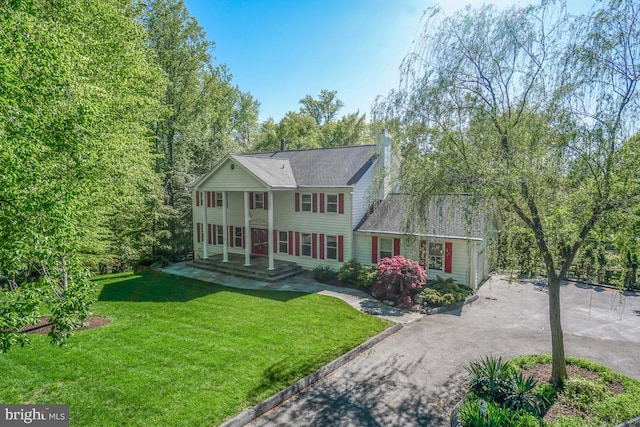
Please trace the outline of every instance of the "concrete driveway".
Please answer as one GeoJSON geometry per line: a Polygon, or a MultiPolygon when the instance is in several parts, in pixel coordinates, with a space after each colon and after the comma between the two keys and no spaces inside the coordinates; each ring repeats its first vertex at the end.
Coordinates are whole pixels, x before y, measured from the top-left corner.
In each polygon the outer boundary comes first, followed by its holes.
{"type": "MultiPolygon", "coordinates": [[[[519,355],[550,352],[550,340],[546,289],[544,285],[533,283],[510,283],[495,275],[480,288],[478,300],[458,311],[426,317],[405,327],[311,387],[254,421],[250,426],[448,426],[449,412],[461,397],[462,384],[465,374],[464,366],[482,356],[493,355],[509,358],[519,355]]],[[[640,379],[640,296],[633,295],[621,296],[617,291],[586,288],[567,283],[561,290],[563,328],[567,355],[587,358],[610,367],[626,375],[640,379]]]]}

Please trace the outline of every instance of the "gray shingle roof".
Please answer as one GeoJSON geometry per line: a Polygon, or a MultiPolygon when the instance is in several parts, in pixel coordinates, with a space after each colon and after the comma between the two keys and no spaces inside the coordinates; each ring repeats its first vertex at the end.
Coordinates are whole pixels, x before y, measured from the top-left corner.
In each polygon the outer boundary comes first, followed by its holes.
{"type": "MultiPolygon", "coordinates": [[[[265,173],[264,177],[258,176],[268,184],[277,186],[281,182],[290,182],[288,177],[278,171],[266,173],[271,167],[268,162],[261,162],[261,160],[288,160],[294,181],[294,185],[305,187],[315,187],[348,186],[355,185],[373,163],[376,157],[375,145],[364,145],[360,146],[353,146],[303,150],[292,150],[258,153],[236,154],[232,157],[238,160],[243,159],[255,165],[265,173]]],[[[247,166],[250,170],[258,175],[257,169],[247,166]]],[[[280,164],[274,161],[273,165],[280,164]]]]}
{"type": "Polygon", "coordinates": [[[424,221],[412,220],[407,227],[407,218],[409,214],[409,196],[404,194],[390,194],[371,211],[356,227],[356,231],[375,233],[406,234],[431,236],[436,237],[448,237],[478,239],[483,239],[485,228],[485,216],[481,209],[473,204],[470,196],[456,196],[452,195],[433,197],[424,212],[424,221]]]}

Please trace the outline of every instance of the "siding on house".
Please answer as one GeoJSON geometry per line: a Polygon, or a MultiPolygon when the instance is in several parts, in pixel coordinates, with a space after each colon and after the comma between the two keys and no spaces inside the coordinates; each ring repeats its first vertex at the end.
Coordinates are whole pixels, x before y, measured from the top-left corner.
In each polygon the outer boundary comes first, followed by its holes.
{"type": "Polygon", "coordinates": [[[250,173],[246,171],[242,165],[230,158],[220,165],[215,173],[206,180],[199,184],[199,189],[203,191],[210,189],[213,191],[217,188],[218,191],[222,189],[231,190],[266,191],[267,187],[262,182],[258,180],[250,173]],[[234,168],[230,169],[233,164],[234,168]]]}
{"type": "Polygon", "coordinates": [[[372,203],[372,199],[373,195],[370,191],[371,186],[375,179],[378,162],[377,160],[373,166],[364,174],[359,182],[354,186],[352,198],[353,200],[353,212],[352,216],[353,220],[353,227],[355,227],[363,218],[369,209],[372,203]]]}
{"type": "Polygon", "coordinates": [[[451,273],[445,273],[444,270],[433,270],[427,269],[428,278],[433,279],[439,276],[445,279],[451,277],[459,283],[468,286],[475,287],[480,281],[475,276],[470,276],[471,262],[472,258],[476,256],[476,250],[478,246],[478,242],[459,239],[421,238],[413,236],[408,236],[388,234],[372,234],[356,232],[354,239],[354,258],[364,264],[375,265],[372,261],[372,237],[385,238],[401,238],[400,255],[413,260],[419,261],[419,253],[420,241],[424,239],[427,243],[431,242],[444,244],[449,241],[452,245],[452,268],[451,273]]]}

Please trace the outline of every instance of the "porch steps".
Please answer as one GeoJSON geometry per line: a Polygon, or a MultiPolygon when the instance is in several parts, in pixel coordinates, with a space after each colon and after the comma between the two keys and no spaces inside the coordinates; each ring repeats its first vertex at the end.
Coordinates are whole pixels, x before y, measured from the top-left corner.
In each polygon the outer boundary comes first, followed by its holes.
{"type": "Polygon", "coordinates": [[[242,263],[230,261],[226,263],[219,259],[197,259],[192,261],[187,265],[197,268],[227,274],[232,276],[241,277],[268,282],[276,282],[303,272],[303,268],[294,263],[289,262],[275,261],[274,270],[268,270],[266,264],[261,262],[250,266],[244,266],[242,263]]]}

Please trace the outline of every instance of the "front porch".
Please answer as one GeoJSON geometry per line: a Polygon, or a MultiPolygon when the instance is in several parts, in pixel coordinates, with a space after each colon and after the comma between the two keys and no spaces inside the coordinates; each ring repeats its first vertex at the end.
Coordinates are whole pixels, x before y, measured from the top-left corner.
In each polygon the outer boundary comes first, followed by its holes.
{"type": "Polygon", "coordinates": [[[190,266],[206,270],[218,272],[231,275],[269,282],[273,282],[297,275],[303,271],[301,267],[294,263],[278,260],[273,260],[274,264],[273,269],[268,269],[270,263],[269,257],[257,255],[251,255],[251,265],[245,265],[245,256],[238,254],[228,253],[228,262],[224,262],[222,254],[210,256],[204,259],[197,259],[189,263],[190,266]]]}

